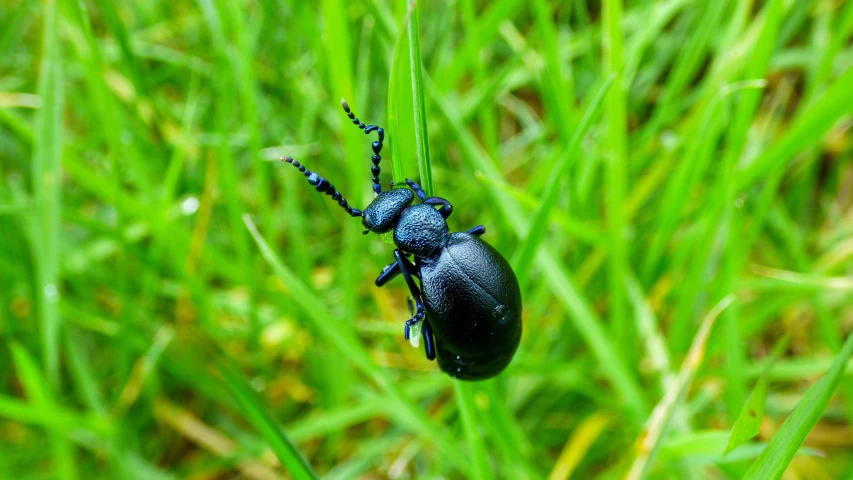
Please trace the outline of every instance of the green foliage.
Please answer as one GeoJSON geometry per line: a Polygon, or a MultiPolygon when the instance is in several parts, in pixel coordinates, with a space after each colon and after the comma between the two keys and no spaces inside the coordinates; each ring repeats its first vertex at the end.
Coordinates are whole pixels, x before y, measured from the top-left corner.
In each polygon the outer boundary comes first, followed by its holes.
{"type": "Polygon", "coordinates": [[[853,83],[853,2],[712,0],[420,2],[382,0],[137,2],[52,0],[9,3],[0,9],[0,262],[0,366],[0,477],[16,478],[482,478],[778,478],[786,471],[800,478],[846,478],[853,472],[850,444],[835,433],[853,421],[853,388],[848,376],[853,308],[853,144],[850,133],[853,83]],[[386,128],[381,181],[417,179],[427,192],[453,201],[452,230],[486,225],[486,239],[511,260],[521,279],[525,328],[520,352],[504,374],[483,383],[455,383],[402,338],[408,292],[400,280],[378,290],[372,282],[392,257],[388,243],[360,233],[361,226],[277,158],[288,154],[329,179],[355,208],[370,202],[370,138],[352,126],[337,103],[343,96],[361,120],[386,128]]]}
{"type": "Polygon", "coordinates": [[[276,455],[285,469],[296,479],[318,479],[317,475],[275,421],[269,416],[257,394],[234,367],[222,361],[220,365],[220,372],[236,400],[245,418],[263,438],[276,455]]]}
{"type": "Polygon", "coordinates": [[[743,408],[735,421],[731,431],[726,449],[727,454],[736,448],[759,435],[761,423],[764,418],[769,382],[769,369],[777,357],[789,347],[789,337],[785,336],[774,348],[773,353],[769,358],[767,367],[758,379],[750,394],[747,398],[743,408]]]}
{"type": "Polygon", "coordinates": [[[793,411],[762,453],[746,473],[744,479],[776,479],[781,478],[785,470],[808,434],[819,420],[833,395],[845,371],[847,362],[853,353],[853,335],[851,335],[838,355],[826,375],[808,389],[793,411]]]}

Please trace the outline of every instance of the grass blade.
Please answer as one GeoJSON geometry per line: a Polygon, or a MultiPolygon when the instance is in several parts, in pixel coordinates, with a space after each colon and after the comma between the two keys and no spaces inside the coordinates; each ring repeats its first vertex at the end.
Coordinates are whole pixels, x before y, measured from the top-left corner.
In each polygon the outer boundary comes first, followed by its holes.
{"type": "Polygon", "coordinates": [[[0,417],[18,423],[39,426],[51,431],[55,431],[57,436],[72,430],[82,430],[94,433],[105,438],[110,438],[113,432],[110,424],[104,421],[85,416],[56,405],[42,406],[34,405],[17,398],[0,394],[0,417]]]}
{"type": "Polygon", "coordinates": [[[810,387],[782,426],[759,457],[752,465],[744,477],[748,480],[757,479],[776,479],[780,478],[810,431],[818,421],[833,395],[845,371],[847,362],[853,354],[853,334],[849,334],[847,339],[841,351],[836,357],[828,372],[818,381],[810,387]]]}
{"type": "Polygon", "coordinates": [[[473,471],[473,478],[477,480],[484,480],[490,478],[494,478],[490,471],[482,434],[479,431],[479,423],[476,418],[477,408],[475,404],[472,391],[473,387],[470,383],[455,381],[453,383],[456,402],[465,435],[469,448],[469,452],[472,457],[473,471]]]}
{"type": "MultiPolygon", "coordinates": [[[[10,347],[17,372],[18,378],[32,404],[36,408],[51,412],[55,410],[56,406],[50,389],[49,382],[44,378],[36,361],[22,345],[17,343],[11,343],[10,347]]],[[[51,429],[50,436],[56,478],[65,479],[77,479],[76,468],[74,461],[74,451],[66,437],[68,430],[51,429]]]]}
{"type": "Polygon", "coordinates": [[[44,406],[50,403],[51,395],[38,366],[37,362],[21,344],[15,342],[10,344],[10,348],[15,366],[18,379],[26,395],[34,405],[44,406]]]}
{"type": "Polygon", "coordinates": [[[15,215],[24,214],[28,213],[31,207],[25,203],[14,203],[12,204],[0,204],[0,216],[7,215],[15,215]]]}
{"type": "Polygon", "coordinates": [[[220,372],[224,378],[226,384],[247,420],[261,435],[280,460],[282,464],[293,477],[300,480],[319,478],[316,473],[300,452],[266,411],[263,402],[241,374],[224,361],[219,363],[220,372]]]}
{"type": "Polygon", "coordinates": [[[734,296],[728,296],[722,300],[708,313],[700,326],[674,383],[666,393],[655,408],[643,433],[637,443],[640,450],[627,475],[626,479],[633,480],[646,478],[660,448],[665,431],[674,412],[679,405],[679,400],[684,392],[691,382],[703,360],[712,329],[718,317],[734,300],[734,296]]]}
{"type": "Polygon", "coordinates": [[[542,200],[534,213],[531,224],[514,262],[514,269],[521,285],[525,284],[535,255],[544,238],[548,220],[555,205],[562,181],[567,173],[576,155],[581,140],[587,133],[602,102],[614,81],[616,75],[611,75],[600,88],[587,108],[566,149],[548,175],[549,180],[544,192],[541,196],[542,200]]]}
{"type": "Polygon", "coordinates": [[[432,195],[433,189],[429,150],[428,133],[424,100],[423,77],[419,35],[420,16],[418,2],[413,2],[413,9],[408,23],[409,55],[411,74],[411,82],[414,117],[414,129],[420,178],[419,183],[428,197],[432,195]]]}
{"type": "Polygon", "coordinates": [[[745,189],[774,171],[780,169],[797,154],[809,148],[819,142],[830,128],[843,116],[853,111],[853,105],[849,100],[849,92],[853,91],[853,66],[831,84],[820,98],[805,112],[796,119],[781,139],[774,144],[747,166],[742,168],[737,178],[737,188],[745,189]]]}
{"type": "Polygon", "coordinates": [[[398,36],[392,57],[391,66],[391,71],[389,79],[387,111],[389,131],[388,136],[389,148],[391,153],[392,173],[392,177],[395,184],[403,184],[405,177],[400,159],[401,146],[396,134],[400,130],[399,111],[399,80],[400,46],[402,40],[401,36],[398,36]]]}
{"type": "Polygon", "coordinates": [[[627,295],[634,308],[634,314],[637,332],[644,344],[646,357],[652,368],[659,376],[661,391],[668,391],[674,383],[675,375],[672,371],[670,353],[666,343],[665,338],[659,327],[659,323],[647,301],[637,279],[632,274],[625,277],[627,295]]]}
{"type": "Polygon", "coordinates": [[[605,171],[606,222],[608,233],[608,267],[607,271],[608,291],[608,314],[615,342],[625,353],[629,360],[632,356],[633,334],[626,316],[627,305],[623,279],[628,268],[629,249],[624,234],[626,222],[625,203],[628,173],[627,158],[627,89],[623,79],[625,63],[623,49],[623,32],[621,27],[623,6],[621,0],[605,0],[602,7],[604,22],[602,36],[602,46],[605,57],[605,72],[616,76],[616,86],[608,92],[607,103],[607,143],[604,147],[605,171]]]}
{"type": "MultiPolygon", "coordinates": [[[[47,383],[53,389],[58,389],[60,380],[60,341],[61,319],[58,308],[61,241],[61,204],[63,131],[62,116],[64,104],[62,62],[59,39],[59,16],[57,0],[46,1],[44,12],[43,45],[38,91],[43,106],[36,115],[36,136],[38,140],[34,145],[32,166],[33,196],[36,211],[31,238],[36,281],[35,286],[41,320],[41,335],[43,366],[47,383]]],[[[56,478],[64,479],[77,478],[72,446],[62,434],[54,432],[50,436],[56,478]]],[[[19,368],[31,363],[22,361],[28,358],[22,348],[14,348],[19,368]]],[[[50,395],[46,388],[40,403],[47,403],[50,395]]],[[[34,378],[34,372],[27,376],[34,378]]]]}
{"type": "MultiPolygon", "coordinates": [[[[767,443],[755,442],[748,442],[728,454],[723,453],[729,436],[728,432],[720,430],[701,430],[670,435],[661,447],[659,459],[662,464],[679,460],[685,464],[698,467],[705,466],[743,463],[745,461],[755,460],[767,447],[767,443]]],[[[797,451],[797,455],[823,456],[822,451],[806,448],[802,448],[797,451]]],[[[741,475],[730,475],[730,478],[741,478],[741,475]]]]}
{"type": "Polygon", "coordinates": [[[743,408],[736,420],[731,431],[725,453],[727,454],[739,446],[757,436],[760,432],[760,427],[764,414],[769,382],[769,371],[775,361],[787,347],[789,342],[789,337],[785,336],[776,346],[770,356],[767,366],[747,399],[743,408]]]}
{"type": "Polygon", "coordinates": [[[764,414],[769,381],[766,375],[763,375],[756,384],[734,425],[726,449],[726,453],[730,452],[747,441],[757,436],[760,432],[760,424],[764,414]]]}
{"type": "Polygon", "coordinates": [[[403,26],[408,25],[412,16],[414,5],[410,5],[403,18],[402,23],[396,30],[397,34],[394,47],[389,77],[388,98],[388,139],[390,146],[393,177],[394,184],[403,185],[406,177],[403,166],[404,162],[402,152],[419,151],[419,147],[411,136],[403,133],[413,131],[414,127],[410,129],[408,119],[418,119],[417,115],[414,111],[414,107],[407,96],[403,96],[400,91],[400,84],[408,80],[415,89],[415,79],[408,78],[412,71],[412,61],[409,69],[404,68],[404,62],[411,48],[404,49],[404,45],[409,43],[407,31],[403,26]],[[411,116],[409,111],[410,107],[412,111],[411,116]]]}
{"type": "Polygon", "coordinates": [[[60,232],[62,140],[63,80],[59,48],[57,1],[46,1],[44,20],[43,48],[38,90],[43,104],[36,117],[36,135],[38,139],[33,148],[33,197],[37,213],[32,238],[37,284],[36,288],[41,318],[42,352],[47,378],[55,386],[59,381],[59,337],[61,321],[57,307],[59,280],[60,232]]]}
{"type": "Polygon", "coordinates": [[[601,412],[596,412],[585,419],[576,429],[566,443],[548,477],[548,480],[558,480],[569,479],[583,459],[588,453],[590,448],[601,435],[612,419],[607,413],[601,412]]]}

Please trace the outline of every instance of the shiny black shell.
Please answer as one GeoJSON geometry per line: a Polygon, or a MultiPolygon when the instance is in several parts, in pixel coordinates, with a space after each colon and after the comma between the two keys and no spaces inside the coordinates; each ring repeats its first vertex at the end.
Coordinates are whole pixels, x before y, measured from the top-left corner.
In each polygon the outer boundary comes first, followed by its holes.
{"type": "Polygon", "coordinates": [[[429,257],[418,258],[426,314],[434,333],[436,354],[441,370],[456,378],[464,380],[481,380],[497,375],[509,364],[520,342],[522,330],[521,313],[522,303],[518,281],[511,267],[501,254],[487,243],[468,233],[453,233],[446,245],[429,257]]]}

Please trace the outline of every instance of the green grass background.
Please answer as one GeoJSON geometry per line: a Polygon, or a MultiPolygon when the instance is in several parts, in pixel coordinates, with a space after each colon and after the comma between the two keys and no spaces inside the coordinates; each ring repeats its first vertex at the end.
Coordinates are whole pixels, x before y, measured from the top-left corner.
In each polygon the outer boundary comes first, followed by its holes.
{"type": "Polygon", "coordinates": [[[708,0],[424,2],[413,10],[406,1],[171,1],[48,0],[0,3],[0,478],[476,478],[853,478],[853,382],[844,372],[853,347],[845,338],[853,325],[853,68],[853,3],[840,0],[708,0]],[[288,154],[329,178],[357,208],[371,201],[369,139],[349,124],[338,105],[344,96],[362,121],[387,127],[382,179],[413,177],[454,203],[451,230],[487,225],[486,239],[511,260],[522,285],[525,332],[520,351],[505,373],[485,383],[455,383],[401,338],[407,292],[401,279],[380,290],[372,282],[392,256],[388,245],[311,188],[291,166],[269,161],[288,154]]]}

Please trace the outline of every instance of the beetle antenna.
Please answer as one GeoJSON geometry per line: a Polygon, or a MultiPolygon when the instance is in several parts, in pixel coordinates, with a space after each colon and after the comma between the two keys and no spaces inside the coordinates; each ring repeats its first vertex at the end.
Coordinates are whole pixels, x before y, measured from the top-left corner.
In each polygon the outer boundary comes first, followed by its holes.
{"type": "Polygon", "coordinates": [[[320,176],[316,173],[307,170],[304,165],[290,157],[281,157],[281,161],[291,164],[306,176],[310,185],[315,186],[316,190],[327,195],[331,196],[333,200],[337,201],[340,206],[345,209],[350,216],[355,217],[361,217],[362,213],[360,209],[353,208],[349,206],[346,200],[342,195],[326,178],[320,176]]]}
{"type": "Polygon", "coordinates": [[[362,122],[354,115],[345,99],[341,98],[341,104],[343,109],[354,125],[363,130],[366,135],[376,131],[378,135],[378,141],[372,142],[372,148],[374,153],[372,157],[373,167],[371,168],[373,185],[374,194],[380,194],[382,190],[379,180],[380,169],[379,164],[381,160],[380,153],[383,146],[384,138],[384,129],[376,125],[367,125],[362,122]]]}

